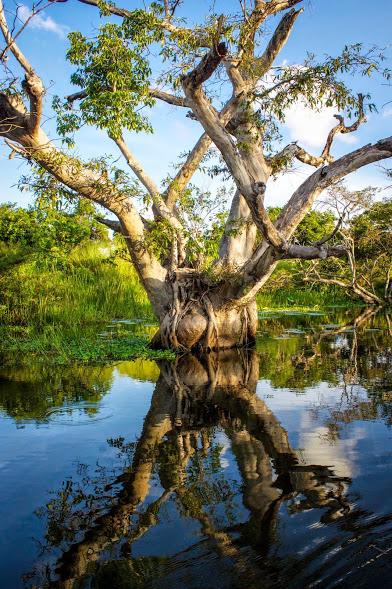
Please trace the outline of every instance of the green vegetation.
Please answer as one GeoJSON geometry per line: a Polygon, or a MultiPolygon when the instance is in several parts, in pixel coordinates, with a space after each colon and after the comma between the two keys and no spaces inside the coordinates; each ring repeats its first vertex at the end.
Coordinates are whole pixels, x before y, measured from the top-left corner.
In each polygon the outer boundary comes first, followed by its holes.
{"type": "MultiPolygon", "coordinates": [[[[345,307],[361,303],[347,298],[342,290],[336,287],[323,285],[312,288],[308,286],[300,286],[293,282],[285,287],[278,287],[262,290],[257,297],[258,309],[263,310],[273,309],[280,310],[298,310],[309,311],[326,309],[330,307],[345,307]]],[[[276,274],[276,279],[283,275],[288,276],[279,268],[276,274]]]]}
{"type": "Polygon", "coordinates": [[[80,245],[73,250],[66,263],[57,264],[55,260],[37,261],[34,256],[13,247],[2,246],[2,257],[13,260],[0,275],[1,308],[1,318],[3,323],[8,325],[29,326],[33,325],[39,329],[59,327],[71,334],[79,332],[83,328],[116,319],[133,318],[152,320],[153,316],[148,300],[134,270],[128,262],[113,256],[111,245],[94,242],[80,245]]]}
{"type": "Polygon", "coordinates": [[[350,191],[343,186],[337,186],[329,192],[329,198],[335,211],[335,215],[339,220],[332,239],[340,239],[344,246],[347,253],[345,257],[327,260],[316,260],[300,264],[303,281],[310,285],[334,285],[340,287],[341,291],[346,293],[367,304],[390,305],[392,301],[392,230],[391,225],[392,201],[390,197],[376,202],[372,201],[377,190],[370,188],[359,191],[350,191]]]}
{"type": "Polygon", "coordinates": [[[117,255],[115,247],[98,224],[84,223],[91,211],[78,207],[67,211],[39,206],[26,210],[3,204],[0,208],[0,352],[3,363],[28,362],[33,358],[50,363],[65,364],[71,362],[99,362],[137,357],[142,358],[172,357],[171,352],[153,351],[147,347],[155,326],[139,328],[138,324],[111,323],[119,319],[134,319],[152,323],[154,319],[151,307],[134,269],[128,261],[117,255]]]}
{"type": "MultiPolygon", "coordinates": [[[[142,358],[172,358],[173,354],[167,351],[152,351],[147,345],[157,327],[150,303],[131,264],[121,238],[109,239],[107,232],[96,222],[93,209],[85,204],[59,206],[59,199],[54,206],[42,195],[33,208],[26,210],[10,205],[0,205],[0,352],[3,364],[42,362],[47,364],[96,363],[142,358]]],[[[258,294],[259,309],[319,310],[334,306],[346,306],[351,303],[343,290],[334,286],[322,284],[305,285],[300,279],[297,262],[282,261],[265,289],[258,294]]],[[[300,225],[297,240],[303,243],[315,242],[328,229],[333,228],[333,219],[329,213],[311,212],[300,225]]],[[[363,231],[366,218],[360,216],[356,222],[356,232],[363,231]]],[[[211,242],[216,245],[220,237],[219,232],[211,242]]],[[[277,215],[278,209],[270,212],[277,215]]]]}
{"type": "MultiPolygon", "coordinates": [[[[102,362],[135,358],[146,358],[173,357],[171,352],[149,350],[148,343],[156,328],[155,320],[150,304],[131,264],[117,255],[113,245],[95,241],[87,241],[73,248],[66,263],[57,261],[49,256],[45,263],[37,260],[35,253],[11,244],[1,244],[0,295],[0,353],[5,364],[43,360],[47,363],[66,364],[72,362],[102,362]],[[135,320],[129,324],[120,320],[135,320]]],[[[259,308],[319,309],[329,305],[345,305],[348,301],[342,295],[342,291],[331,287],[299,288],[291,286],[284,288],[267,289],[259,294],[259,308]]]]}
{"type": "Polygon", "coordinates": [[[15,247],[1,246],[6,258],[14,260],[0,276],[1,305],[0,350],[4,361],[23,361],[33,356],[51,363],[84,362],[97,362],[113,360],[123,360],[135,357],[147,358],[172,357],[171,352],[155,351],[148,349],[148,342],[156,326],[144,327],[137,323],[132,324],[110,323],[114,320],[134,318],[149,322],[154,320],[150,305],[131,265],[126,261],[111,255],[111,246],[91,242],[79,245],[72,251],[66,265],[58,265],[51,259],[45,264],[37,262],[32,254],[18,252],[15,247]]]}

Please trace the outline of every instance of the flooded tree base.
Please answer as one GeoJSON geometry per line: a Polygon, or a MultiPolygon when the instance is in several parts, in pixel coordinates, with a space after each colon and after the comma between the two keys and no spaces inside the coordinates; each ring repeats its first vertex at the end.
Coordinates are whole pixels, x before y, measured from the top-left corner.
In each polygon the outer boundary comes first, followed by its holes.
{"type": "Polygon", "coordinates": [[[176,350],[193,350],[206,351],[254,345],[256,337],[258,321],[257,307],[255,301],[245,306],[224,306],[214,305],[210,298],[205,294],[190,301],[186,300],[171,309],[162,320],[160,328],[150,344],[154,348],[170,348],[176,350]]]}

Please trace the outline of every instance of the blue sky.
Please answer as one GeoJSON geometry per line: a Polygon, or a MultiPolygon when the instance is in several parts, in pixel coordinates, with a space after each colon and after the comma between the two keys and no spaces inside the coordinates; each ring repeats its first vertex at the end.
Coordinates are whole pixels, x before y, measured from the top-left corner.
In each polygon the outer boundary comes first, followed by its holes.
{"type": "MultiPolygon", "coordinates": [[[[392,0],[373,0],[372,4],[365,0],[304,0],[305,12],[300,16],[290,39],[277,62],[301,63],[308,50],[321,57],[325,53],[338,54],[345,44],[360,42],[385,48],[389,59],[392,55],[391,43],[392,0]]],[[[20,38],[20,44],[45,82],[48,89],[47,100],[49,105],[54,94],[65,95],[75,90],[69,83],[70,68],[64,57],[68,44],[66,34],[72,30],[92,31],[99,23],[97,10],[73,0],[52,6],[38,17],[20,38]]],[[[155,135],[134,135],[126,137],[130,146],[150,174],[159,183],[164,177],[180,153],[190,149],[201,133],[200,124],[187,118],[184,111],[160,103],[152,114],[155,135]]],[[[370,92],[379,109],[379,113],[370,115],[367,122],[355,135],[343,136],[336,141],[333,155],[340,155],[362,145],[390,135],[392,131],[392,101],[392,89],[380,80],[360,77],[351,81],[355,91],[370,92]]],[[[318,153],[329,129],[333,124],[332,111],[312,114],[299,105],[287,112],[287,125],[285,136],[287,141],[297,140],[314,153],[318,153]]],[[[0,202],[11,201],[26,205],[32,202],[31,195],[19,192],[15,185],[19,177],[26,172],[26,165],[16,158],[10,161],[8,148],[0,145],[0,202]]],[[[106,137],[104,133],[87,127],[78,134],[78,151],[86,158],[117,153],[115,147],[106,137]]],[[[299,183],[312,169],[302,165],[295,173],[289,173],[267,187],[268,204],[283,204],[299,183]]],[[[369,185],[386,185],[386,180],[378,166],[370,166],[348,178],[348,184],[355,189],[369,185]]],[[[195,20],[204,13],[209,3],[204,1],[186,0],[181,12],[195,20]]],[[[238,0],[216,0],[215,11],[227,13],[232,9],[237,11],[238,0]]],[[[198,177],[202,186],[210,190],[214,185],[211,179],[198,177]]],[[[140,2],[127,0],[120,5],[130,9],[140,6],[140,2]]],[[[46,127],[51,136],[55,137],[53,120],[48,119],[46,127]]],[[[10,11],[14,10],[14,2],[6,0],[6,8],[10,11]]],[[[23,10],[27,15],[29,4],[26,0],[23,10]]]]}

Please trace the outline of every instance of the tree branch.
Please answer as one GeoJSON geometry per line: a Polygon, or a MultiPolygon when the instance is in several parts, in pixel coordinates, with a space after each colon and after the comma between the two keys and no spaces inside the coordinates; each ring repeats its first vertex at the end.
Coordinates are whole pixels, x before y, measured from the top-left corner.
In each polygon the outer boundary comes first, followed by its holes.
{"type": "Polygon", "coordinates": [[[180,97],[158,89],[150,89],[151,96],[167,103],[175,106],[186,107],[190,107],[187,101],[184,97],[180,97]]]}
{"type": "Polygon", "coordinates": [[[39,125],[37,129],[31,125],[31,119],[26,110],[19,95],[0,94],[0,136],[23,147],[23,156],[28,160],[34,161],[58,180],[81,196],[93,201],[114,213],[120,221],[123,233],[126,239],[133,262],[158,316],[164,316],[169,295],[167,291],[166,280],[167,272],[152,253],[147,250],[145,243],[145,230],[143,220],[127,195],[117,189],[116,185],[108,178],[107,174],[96,171],[77,159],[62,152],[55,148],[39,125]]]}
{"type": "Polygon", "coordinates": [[[336,126],[332,128],[328,135],[324,148],[320,156],[315,156],[309,153],[295,142],[288,145],[276,155],[266,160],[275,172],[279,167],[279,162],[284,162],[288,159],[295,158],[303,163],[310,165],[314,167],[319,167],[327,163],[332,163],[335,159],[329,154],[335,137],[338,133],[345,134],[356,131],[362,123],[366,122],[363,106],[363,94],[358,94],[358,116],[356,120],[352,125],[348,126],[344,123],[344,118],[340,115],[334,115],[339,122],[336,126]]]}
{"type": "MultiPolygon", "coordinates": [[[[236,145],[220,119],[218,114],[206,97],[201,86],[212,74],[224,56],[226,52],[214,47],[201,61],[193,71],[183,77],[182,82],[185,94],[190,102],[194,113],[203,126],[206,132],[215,143],[233,176],[238,189],[244,197],[252,213],[254,222],[269,242],[276,248],[280,250],[284,249],[285,243],[269,217],[264,205],[265,178],[260,152],[257,148],[257,138],[253,145],[248,145],[240,154],[236,145]]],[[[240,99],[241,94],[234,97],[235,101],[240,99]]]]}
{"type": "Polygon", "coordinates": [[[307,246],[292,244],[287,249],[283,257],[286,259],[325,259],[329,257],[348,257],[347,249],[341,246],[327,246],[319,245],[307,246]]]}
{"type": "Polygon", "coordinates": [[[320,158],[324,162],[332,162],[333,160],[330,155],[330,152],[334,138],[338,133],[345,134],[353,132],[357,130],[360,125],[366,121],[366,117],[364,113],[363,102],[364,104],[364,98],[362,94],[358,94],[358,118],[352,125],[348,126],[344,123],[344,118],[340,115],[334,115],[339,122],[330,132],[327,139],[326,143],[320,158]]]}
{"type": "MultiPolygon", "coordinates": [[[[171,34],[183,34],[191,35],[196,40],[199,47],[209,47],[208,40],[203,30],[196,28],[179,27],[173,24],[170,19],[166,18],[160,19],[156,18],[155,26],[171,34]]],[[[133,18],[134,14],[134,11],[125,9],[117,6],[111,3],[106,3],[105,8],[112,14],[124,18],[133,18]]],[[[77,0],[81,3],[99,8],[99,0],[77,0]]],[[[68,0],[56,0],[64,2],[68,0]]]]}
{"type": "Polygon", "coordinates": [[[25,72],[25,78],[23,86],[29,97],[30,101],[30,116],[28,120],[28,125],[33,135],[37,134],[39,130],[42,113],[42,107],[43,97],[45,90],[41,79],[35,72],[30,63],[18,46],[12,36],[6,21],[3,1],[0,0],[0,29],[9,49],[12,53],[25,72]]]}
{"type": "Polygon", "coordinates": [[[34,70],[30,63],[18,46],[12,36],[7,23],[5,16],[5,12],[3,2],[4,1],[0,0],[0,28],[5,40],[7,44],[7,48],[11,51],[15,58],[19,63],[24,70],[27,75],[34,75],[34,70]]]}
{"type": "MultiPolygon", "coordinates": [[[[212,141],[208,134],[204,133],[199,139],[189,154],[186,160],[174,178],[170,183],[165,193],[166,199],[166,203],[169,209],[172,209],[178,196],[185,188],[193,175],[198,168],[203,157],[210,146],[212,141]]],[[[236,97],[232,97],[224,106],[218,115],[220,122],[228,128],[231,124],[233,119],[233,104],[236,108],[237,101],[236,97]]]]}
{"type": "MultiPolygon", "coordinates": [[[[335,183],[350,173],[368,164],[392,157],[392,136],[381,140],[374,144],[367,145],[340,158],[331,164],[316,171],[296,190],[282,211],[276,223],[277,229],[285,240],[289,240],[299,224],[311,208],[318,195],[329,186],[335,183]]],[[[244,265],[241,272],[244,282],[244,288],[239,291],[243,294],[240,302],[245,304],[255,296],[275,267],[277,260],[285,256],[312,259],[323,258],[326,249],[333,255],[343,256],[343,252],[328,248],[323,248],[323,244],[332,236],[328,236],[322,243],[311,246],[314,250],[300,250],[296,248],[304,246],[286,245],[286,252],[273,252],[266,241],[259,244],[249,261],[244,265]]]]}
{"type": "MultiPolygon", "coordinates": [[[[149,92],[151,96],[167,103],[175,106],[186,107],[190,106],[184,97],[180,97],[158,89],[150,89],[149,92]]],[[[82,90],[65,97],[69,105],[78,100],[82,100],[88,97],[88,94],[86,90],[82,90]]]]}
{"type": "Polygon", "coordinates": [[[314,246],[319,247],[323,245],[335,237],[335,236],[339,231],[342,226],[344,219],[344,212],[339,218],[337,223],[332,231],[321,239],[313,244],[314,246]]]}
{"type": "Polygon", "coordinates": [[[370,144],[360,148],[338,159],[332,163],[316,171],[294,192],[289,201],[283,209],[276,223],[277,229],[288,239],[294,232],[296,228],[310,209],[314,202],[321,192],[347,175],[366,165],[385,159],[392,157],[392,136],[381,140],[374,144],[370,144]]]}
{"type": "Polygon", "coordinates": [[[169,185],[165,192],[165,199],[167,207],[172,210],[179,195],[185,188],[193,175],[199,167],[200,163],[211,144],[211,138],[205,133],[203,133],[189,154],[186,160],[169,185]]]}
{"type": "Polygon", "coordinates": [[[351,293],[358,297],[362,300],[367,304],[378,305],[382,305],[383,301],[376,295],[368,290],[361,287],[355,283],[343,280],[331,278],[326,278],[319,276],[307,276],[303,278],[303,282],[310,282],[314,283],[327,284],[340,287],[344,289],[346,293],[351,293]]]}
{"type": "Polygon", "coordinates": [[[304,0],[270,0],[269,2],[265,2],[258,0],[256,0],[256,5],[262,5],[262,4],[266,5],[266,9],[269,15],[273,15],[284,10],[291,8],[302,2],[304,0]]]}
{"type": "Polygon", "coordinates": [[[152,199],[155,210],[155,216],[165,219],[175,231],[177,236],[179,248],[178,257],[178,264],[182,263],[185,259],[185,250],[186,240],[184,236],[184,231],[182,225],[178,219],[165,203],[155,182],[150,178],[141,165],[132,153],[122,137],[116,138],[111,137],[119,148],[129,166],[149,193],[152,199]]]}
{"type": "MultiPolygon", "coordinates": [[[[261,0],[255,0],[255,6],[253,11],[248,17],[244,19],[244,24],[241,30],[238,46],[239,46],[239,58],[241,59],[246,55],[254,57],[254,43],[256,32],[267,17],[299,4],[303,0],[294,0],[278,1],[272,0],[268,2],[261,0]]],[[[275,39],[278,44],[278,37],[284,38],[284,30],[285,26],[289,27],[290,16],[286,21],[282,21],[275,32],[275,39]]],[[[283,41],[282,48],[290,32],[289,29],[287,36],[283,41]]],[[[274,51],[271,44],[270,50],[274,51]]]]}
{"type": "Polygon", "coordinates": [[[118,221],[101,217],[96,217],[96,220],[110,229],[117,233],[123,234],[123,229],[122,231],[121,223],[118,221]]]}
{"type": "Polygon", "coordinates": [[[262,56],[256,60],[257,72],[259,77],[268,72],[276,58],[288,40],[297,18],[305,10],[302,8],[299,10],[292,10],[283,16],[267,46],[262,56]]]}

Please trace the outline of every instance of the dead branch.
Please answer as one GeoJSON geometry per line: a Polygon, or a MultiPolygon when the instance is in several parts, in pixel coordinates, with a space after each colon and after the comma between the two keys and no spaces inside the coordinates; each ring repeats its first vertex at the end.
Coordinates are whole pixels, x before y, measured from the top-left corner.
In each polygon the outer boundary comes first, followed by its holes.
{"type": "Polygon", "coordinates": [[[35,72],[31,64],[17,45],[10,32],[5,16],[3,1],[0,0],[0,29],[7,44],[7,48],[11,51],[13,55],[25,72],[25,78],[23,83],[23,87],[30,99],[30,115],[26,121],[32,134],[36,135],[39,129],[42,113],[42,106],[44,91],[45,93],[43,82],[35,72]]]}
{"type": "Polygon", "coordinates": [[[286,146],[277,154],[268,160],[269,165],[274,169],[279,168],[279,162],[294,158],[304,163],[317,168],[323,165],[334,162],[334,159],[330,153],[334,138],[338,133],[345,134],[356,131],[362,123],[366,122],[363,106],[363,95],[359,94],[358,98],[359,110],[357,119],[352,125],[348,126],[344,123],[344,118],[340,115],[334,115],[339,121],[337,125],[330,130],[324,147],[320,156],[316,156],[308,153],[305,149],[299,146],[294,142],[286,146]]]}

